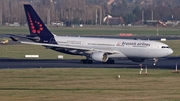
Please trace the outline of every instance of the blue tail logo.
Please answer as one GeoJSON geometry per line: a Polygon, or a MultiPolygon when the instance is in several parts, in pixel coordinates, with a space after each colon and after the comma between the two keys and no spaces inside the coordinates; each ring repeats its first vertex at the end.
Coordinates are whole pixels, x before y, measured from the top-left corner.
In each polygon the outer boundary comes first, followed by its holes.
{"type": "Polygon", "coordinates": [[[47,28],[36,12],[31,5],[27,4],[24,4],[24,7],[25,11],[28,24],[30,33],[31,35],[29,36],[35,36],[33,37],[38,36],[40,39],[40,41],[38,42],[49,43],[57,43],[53,41],[53,42],[51,41],[54,40],[54,36],[47,28]]]}

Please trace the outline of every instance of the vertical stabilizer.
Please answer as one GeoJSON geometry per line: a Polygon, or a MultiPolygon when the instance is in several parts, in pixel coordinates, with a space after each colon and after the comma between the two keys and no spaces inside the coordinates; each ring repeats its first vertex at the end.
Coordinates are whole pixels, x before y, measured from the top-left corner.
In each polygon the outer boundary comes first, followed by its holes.
{"type": "Polygon", "coordinates": [[[31,36],[38,36],[40,38],[40,42],[47,43],[52,43],[53,40],[54,42],[54,36],[47,28],[38,15],[32,7],[32,6],[28,4],[24,4],[24,7],[27,20],[29,29],[31,36]]]}

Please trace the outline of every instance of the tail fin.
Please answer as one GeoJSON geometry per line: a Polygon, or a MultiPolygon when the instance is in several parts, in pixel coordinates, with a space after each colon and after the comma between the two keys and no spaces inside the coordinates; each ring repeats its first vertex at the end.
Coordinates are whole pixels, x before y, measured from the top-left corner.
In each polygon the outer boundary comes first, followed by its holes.
{"type": "Polygon", "coordinates": [[[40,18],[31,5],[27,4],[24,4],[24,7],[25,11],[28,24],[29,28],[29,29],[31,36],[36,36],[40,37],[40,42],[50,43],[51,40],[52,42],[52,38],[54,41],[54,36],[47,28],[40,18]]]}

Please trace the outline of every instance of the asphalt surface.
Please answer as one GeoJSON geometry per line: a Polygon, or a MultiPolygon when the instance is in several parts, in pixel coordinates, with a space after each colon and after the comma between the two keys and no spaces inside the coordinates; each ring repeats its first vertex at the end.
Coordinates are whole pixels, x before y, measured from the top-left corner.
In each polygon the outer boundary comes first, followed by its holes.
{"type": "MultiPolygon", "coordinates": [[[[80,60],[67,60],[49,59],[0,59],[0,69],[9,69],[26,68],[140,68],[139,63],[136,63],[129,60],[117,60],[116,59],[115,64],[107,64],[95,62],[92,64],[84,64],[80,63],[80,60]]],[[[165,59],[159,59],[159,60],[156,66],[153,65],[153,60],[146,60],[146,61],[142,63],[143,67],[146,67],[154,69],[156,68],[163,69],[175,69],[176,64],[179,65],[180,65],[179,60],[180,62],[180,57],[171,57],[173,58],[165,59]]]]}

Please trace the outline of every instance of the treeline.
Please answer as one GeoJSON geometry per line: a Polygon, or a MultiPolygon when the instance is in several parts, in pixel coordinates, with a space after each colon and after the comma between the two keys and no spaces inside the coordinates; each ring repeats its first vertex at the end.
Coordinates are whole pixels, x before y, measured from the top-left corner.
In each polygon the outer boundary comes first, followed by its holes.
{"type": "Polygon", "coordinates": [[[180,20],[180,3],[176,0],[171,0],[173,1],[167,0],[156,0],[156,2],[148,3],[144,2],[144,4],[142,4],[143,0],[138,0],[134,2],[136,0],[114,0],[114,2],[110,5],[106,4],[108,0],[0,0],[0,22],[4,25],[7,23],[11,23],[18,22],[22,25],[26,24],[26,20],[24,11],[23,4],[31,4],[40,16],[45,23],[48,23],[48,21],[53,22],[61,22],[59,21],[65,22],[69,21],[73,23],[74,24],[103,24],[103,18],[108,14],[115,17],[123,17],[125,24],[141,22],[142,20],[142,13],[144,17],[144,20],[151,20],[153,17],[153,20],[180,20]]]}
{"type": "Polygon", "coordinates": [[[86,0],[0,0],[0,4],[3,6],[0,6],[0,11],[2,11],[2,16],[1,16],[3,25],[6,23],[10,23],[19,22],[21,25],[26,24],[26,20],[24,11],[23,4],[31,4],[33,7],[37,12],[45,23],[48,23],[48,20],[50,20],[50,22],[57,22],[64,21],[62,22],[70,21],[75,24],[83,23],[86,24],[93,24],[97,23],[97,22],[96,18],[101,16],[101,18],[106,15],[102,11],[101,6],[97,5],[87,5],[85,1],[86,0]],[[101,11],[101,15],[100,13],[101,11]]]}

